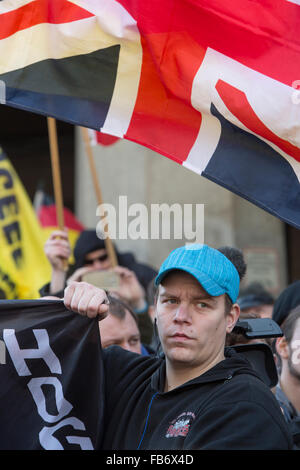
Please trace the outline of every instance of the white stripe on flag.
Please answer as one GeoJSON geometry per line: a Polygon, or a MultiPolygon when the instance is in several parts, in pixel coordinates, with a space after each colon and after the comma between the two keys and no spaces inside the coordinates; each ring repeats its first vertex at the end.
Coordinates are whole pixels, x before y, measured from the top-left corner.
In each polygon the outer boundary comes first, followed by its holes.
{"type": "Polygon", "coordinates": [[[138,91],[143,55],[139,31],[136,22],[122,5],[117,2],[109,0],[71,0],[72,3],[85,9],[95,15],[102,31],[114,38],[114,43],[121,45],[117,76],[113,95],[105,122],[103,126],[100,130],[104,133],[120,137],[122,138],[127,131],[133,111],[138,91]],[[132,104],[128,108],[128,102],[132,104]]]}
{"type": "Polygon", "coordinates": [[[142,48],[139,33],[133,19],[131,26],[129,21],[114,25],[113,21],[107,25],[111,18],[93,17],[61,24],[39,24],[18,32],[0,41],[0,74],[7,73],[50,58],[58,59],[91,53],[97,50],[120,44],[119,62],[116,81],[112,98],[106,120],[102,129],[104,133],[111,134],[122,138],[126,132],[130,122],[137,96],[142,62],[142,48]],[[119,30],[122,25],[125,31],[119,30]]]}
{"type": "MultiPolygon", "coordinates": [[[[219,121],[210,112],[212,102],[220,113],[230,122],[242,129],[254,135],[238,118],[231,113],[224,103],[216,89],[216,85],[219,79],[245,93],[249,103],[260,120],[275,134],[288,141],[293,145],[300,148],[300,118],[299,107],[293,103],[292,96],[295,89],[262,74],[212,49],[208,48],[204,59],[194,79],[191,97],[192,106],[202,113],[202,120],[203,132],[200,130],[196,140],[186,160],[183,165],[200,173],[204,170],[212,155],[218,143],[220,135],[220,130],[215,121],[219,121]],[[212,139],[214,144],[207,145],[212,139]]],[[[300,182],[300,163],[277,146],[263,137],[258,136],[289,162],[300,182]]]]}
{"type": "Polygon", "coordinates": [[[15,10],[27,4],[32,3],[32,0],[1,0],[0,3],[0,14],[7,13],[7,12],[15,10]]]}

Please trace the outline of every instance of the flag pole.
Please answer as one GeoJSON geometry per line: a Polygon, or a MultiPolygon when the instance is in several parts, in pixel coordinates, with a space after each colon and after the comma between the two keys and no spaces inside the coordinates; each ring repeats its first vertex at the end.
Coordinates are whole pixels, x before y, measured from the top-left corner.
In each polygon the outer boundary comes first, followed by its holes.
{"type": "MultiPolygon", "coordinates": [[[[94,188],[97,200],[97,204],[99,205],[103,204],[102,194],[99,182],[97,176],[97,172],[95,164],[94,159],[87,128],[81,127],[82,134],[86,152],[88,159],[94,188]]],[[[108,255],[111,262],[112,268],[118,265],[116,253],[112,242],[109,236],[108,231],[108,227],[107,225],[105,231],[107,235],[104,240],[106,250],[108,255]]]]}
{"type": "MultiPolygon", "coordinates": [[[[51,158],[52,174],[53,181],[56,211],[57,223],[60,230],[64,231],[64,221],[63,200],[61,180],[59,155],[58,146],[57,135],[56,122],[55,118],[47,117],[48,131],[49,142],[51,158]]],[[[63,264],[65,272],[68,268],[68,260],[63,260],[63,264]]]]}

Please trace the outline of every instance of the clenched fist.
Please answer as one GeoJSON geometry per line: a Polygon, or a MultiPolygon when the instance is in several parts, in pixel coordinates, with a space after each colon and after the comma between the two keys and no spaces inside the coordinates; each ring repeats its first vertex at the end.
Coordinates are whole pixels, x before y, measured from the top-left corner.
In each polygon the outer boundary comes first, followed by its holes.
{"type": "Polygon", "coordinates": [[[82,315],[93,319],[99,315],[101,320],[105,318],[109,309],[109,303],[105,291],[85,282],[72,282],[64,291],[64,303],[67,308],[82,315]]]}

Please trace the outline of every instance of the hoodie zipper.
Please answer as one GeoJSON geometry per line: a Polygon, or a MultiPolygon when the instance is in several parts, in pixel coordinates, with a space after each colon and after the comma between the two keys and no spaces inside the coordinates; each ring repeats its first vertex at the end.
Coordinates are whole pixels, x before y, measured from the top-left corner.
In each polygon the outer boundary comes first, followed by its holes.
{"type": "Polygon", "coordinates": [[[225,384],[226,383],[230,380],[232,379],[232,375],[229,375],[223,383],[225,384]]]}
{"type": "Polygon", "coordinates": [[[152,403],[155,397],[158,393],[157,391],[152,397],[150,402],[148,410],[148,414],[146,420],[143,432],[140,442],[137,448],[137,450],[139,450],[145,435],[147,428],[150,414],[152,403]]]}

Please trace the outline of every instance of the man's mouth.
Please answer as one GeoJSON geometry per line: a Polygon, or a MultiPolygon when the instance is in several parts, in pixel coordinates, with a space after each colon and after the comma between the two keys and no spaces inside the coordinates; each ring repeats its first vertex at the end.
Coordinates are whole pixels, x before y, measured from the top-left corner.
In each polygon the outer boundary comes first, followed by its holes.
{"type": "Polygon", "coordinates": [[[171,334],[171,338],[179,341],[191,340],[192,338],[185,334],[183,333],[177,332],[172,335],[171,334]]]}

